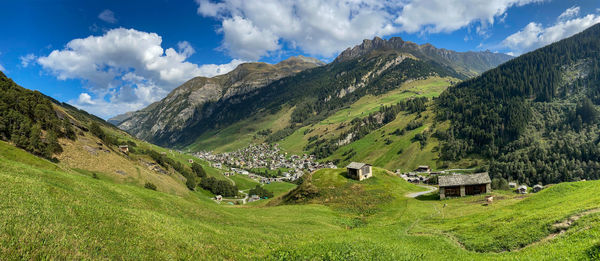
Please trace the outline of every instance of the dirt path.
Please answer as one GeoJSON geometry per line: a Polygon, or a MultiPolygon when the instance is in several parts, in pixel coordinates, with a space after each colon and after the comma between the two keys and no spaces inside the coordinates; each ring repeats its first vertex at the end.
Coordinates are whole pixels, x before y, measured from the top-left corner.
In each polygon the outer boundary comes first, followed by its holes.
{"type": "Polygon", "coordinates": [[[435,191],[439,189],[436,187],[425,185],[416,185],[418,186],[429,189],[427,191],[417,192],[406,194],[406,197],[412,198],[416,198],[416,197],[430,193],[435,191]]]}

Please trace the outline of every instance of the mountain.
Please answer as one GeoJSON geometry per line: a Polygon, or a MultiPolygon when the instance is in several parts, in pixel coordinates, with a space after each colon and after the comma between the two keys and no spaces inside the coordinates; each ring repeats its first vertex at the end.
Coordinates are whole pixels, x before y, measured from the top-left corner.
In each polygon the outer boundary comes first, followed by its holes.
{"type": "MultiPolygon", "coordinates": [[[[196,78],[177,88],[164,99],[151,105],[119,123],[118,127],[138,137],[159,145],[181,147],[190,146],[216,137],[219,147],[234,147],[249,142],[274,142],[286,137],[299,128],[326,118],[341,108],[354,102],[366,95],[380,95],[398,88],[402,83],[432,77],[453,77],[456,81],[470,77],[483,69],[488,69],[508,60],[510,56],[488,52],[474,53],[461,53],[436,48],[430,45],[418,45],[395,38],[387,42],[377,38],[372,41],[367,40],[361,45],[343,52],[334,62],[326,65],[319,64],[308,58],[291,58],[297,66],[281,74],[277,69],[282,65],[245,64],[225,75],[212,78],[196,78]],[[278,76],[273,76],[269,73],[255,73],[250,68],[274,68],[278,76]]],[[[195,146],[194,149],[216,149],[212,146],[195,146]]],[[[279,64],[290,63],[286,61],[279,64]]]]}
{"type": "Polygon", "coordinates": [[[511,179],[530,184],[558,182],[600,178],[600,140],[598,107],[600,100],[600,23],[576,35],[518,57],[475,78],[465,81],[450,88],[438,99],[438,121],[450,120],[451,124],[449,130],[441,135],[445,137],[440,154],[446,160],[455,160],[473,155],[481,155],[489,160],[490,173],[493,177],[511,179]]]}
{"type": "Polygon", "coordinates": [[[172,141],[179,139],[176,133],[181,131],[190,124],[206,116],[198,113],[205,104],[234,99],[239,100],[274,81],[307,69],[323,65],[324,63],[316,59],[302,56],[292,57],[277,64],[257,63],[248,63],[242,64],[232,71],[226,74],[210,78],[202,77],[196,77],[183,84],[174,90],[165,98],[139,111],[131,112],[111,118],[110,122],[142,139],[153,141],[161,140],[172,141]]]}
{"type": "Polygon", "coordinates": [[[344,51],[336,58],[334,62],[341,62],[351,60],[378,51],[392,50],[402,52],[409,53],[420,59],[433,61],[444,66],[451,68],[464,76],[471,77],[479,74],[487,70],[505,62],[514,57],[500,53],[492,53],[488,51],[482,52],[458,52],[441,48],[439,49],[430,44],[425,44],[419,45],[415,43],[403,40],[399,37],[393,37],[388,40],[384,40],[376,36],[373,40],[365,39],[362,44],[349,48],[344,51]]]}

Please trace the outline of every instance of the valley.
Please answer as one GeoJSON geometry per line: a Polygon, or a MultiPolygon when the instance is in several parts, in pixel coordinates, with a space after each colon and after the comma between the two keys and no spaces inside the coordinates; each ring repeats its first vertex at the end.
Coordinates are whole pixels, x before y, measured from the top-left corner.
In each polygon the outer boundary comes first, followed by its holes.
{"type": "MultiPolygon", "coordinates": [[[[258,12],[251,3],[196,1],[190,10],[216,32],[211,38],[203,29],[188,35],[201,38],[202,45],[165,38],[165,49],[160,35],[122,27],[129,18],[108,10],[89,16],[105,22],[86,29],[103,34],[73,40],[57,51],[51,45],[17,58],[19,64],[0,69],[0,260],[585,260],[600,260],[600,121],[600,15],[579,16],[580,7],[573,6],[556,18],[553,27],[534,22],[495,45],[487,44],[513,28],[504,22],[510,8],[522,8],[530,3],[513,3],[491,12],[493,17],[455,25],[467,35],[458,40],[454,29],[403,17],[420,2],[397,3],[401,15],[377,28],[370,27],[380,13],[392,7],[390,2],[381,3],[366,16],[356,11],[373,4],[340,2],[335,10],[304,6],[296,2],[287,21],[284,6],[265,2],[258,12]],[[297,19],[310,10],[309,20],[350,10],[350,23],[310,25],[297,19]],[[544,29],[555,33],[566,24],[575,33],[517,50],[525,37],[549,38],[544,29]],[[354,39],[344,38],[341,31],[358,22],[354,39]],[[411,42],[404,39],[429,39],[438,45],[411,42]],[[577,20],[590,24],[575,30],[577,20]],[[230,38],[235,31],[245,32],[238,38],[230,38]],[[271,10],[277,10],[277,17],[267,17],[271,10]],[[200,66],[191,59],[207,59],[200,66]],[[54,77],[53,81],[41,82],[42,77],[54,77]],[[439,42],[454,37],[454,43],[439,42]]],[[[172,20],[187,20],[183,17],[155,19],[171,32],[172,20]]],[[[0,59],[14,54],[0,53],[0,59]]]]}

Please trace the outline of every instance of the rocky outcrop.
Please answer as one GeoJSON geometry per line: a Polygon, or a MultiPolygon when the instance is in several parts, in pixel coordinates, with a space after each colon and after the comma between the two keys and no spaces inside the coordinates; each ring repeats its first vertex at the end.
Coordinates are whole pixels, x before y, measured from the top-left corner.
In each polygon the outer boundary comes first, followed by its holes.
{"type": "Polygon", "coordinates": [[[409,41],[405,41],[399,37],[393,37],[387,40],[376,37],[372,40],[365,39],[362,44],[356,46],[345,50],[336,58],[334,62],[345,62],[363,56],[368,55],[376,51],[396,51],[411,54],[420,59],[435,61],[437,63],[452,68],[459,73],[469,77],[474,76],[485,71],[493,68],[509,60],[512,56],[500,53],[493,53],[489,51],[479,52],[458,52],[441,48],[439,49],[430,44],[419,45],[409,41]]]}

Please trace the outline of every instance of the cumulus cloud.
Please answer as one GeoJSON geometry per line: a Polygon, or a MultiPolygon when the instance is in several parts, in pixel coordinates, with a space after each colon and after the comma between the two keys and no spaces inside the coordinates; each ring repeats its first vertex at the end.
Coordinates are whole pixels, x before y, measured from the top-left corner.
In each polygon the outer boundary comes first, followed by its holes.
{"type": "Polygon", "coordinates": [[[385,36],[400,32],[416,33],[414,32],[429,33],[450,32],[475,24],[475,31],[480,35],[488,36],[487,29],[497,21],[505,19],[507,11],[510,7],[545,1],[543,0],[420,0],[388,1],[366,0],[306,0],[302,1],[280,0],[262,0],[259,5],[255,1],[233,0],[224,0],[220,2],[214,2],[210,0],[196,0],[199,6],[197,10],[198,14],[207,17],[212,17],[222,23],[218,31],[224,35],[222,47],[233,57],[254,60],[276,53],[286,46],[299,49],[309,54],[326,57],[332,57],[345,48],[358,44],[364,39],[376,36],[385,36]]]}
{"type": "Polygon", "coordinates": [[[98,16],[99,19],[108,23],[113,23],[113,24],[117,22],[117,20],[115,17],[114,12],[108,9],[102,11],[98,16]]]}
{"type": "Polygon", "coordinates": [[[568,9],[560,15],[555,24],[545,27],[541,23],[531,22],[519,31],[509,36],[502,41],[501,45],[515,53],[521,53],[533,50],[538,48],[571,36],[582,31],[595,24],[600,22],[600,16],[593,14],[589,14],[582,17],[576,17],[579,11],[579,7],[573,7],[568,9]]]}
{"type": "Polygon", "coordinates": [[[510,7],[517,6],[521,6],[538,2],[542,2],[545,0],[490,0],[486,1],[472,0],[422,0],[418,1],[412,1],[403,7],[398,18],[396,19],[396,23],[400,24],[402,30],[409,33],[415,33],[424,31],[430,33],[451,32],[467,26],[473,23],[478,23],[476,30],[482,34],[489,25],[493,25],[496,19],[502,21],[506,12],[510,7]]]}
{"type": "Polygon", "coordinates": [[[33,54],[28,54],[24,56],[20,56],[21,66],[25,68],[29,66],[30,64],[35,62],[36,56],[33,54]]]}
{"type": "Polygon", "coordinates": [[[6,70],[0,63],[0,71],[5,72],[6,72],[6,70]]]}
{"type": "Polygon", "coordinates": [[[573,7],[566,9],[558,18],[559,21],[562,21],[570,19],[579,15],[580,7],[578,6],[573,6],[573,7]]]}
{"type": "Polygon", "coordinates": [[[72,103],[104,117],[111,116],[132,110],[137,110],[165,96],[173,89],[184,82],[196,76],[211,76],[226,73],[242,62],[241,60],[234,60],[227,64],[221,65],[210,64],[201,66],[191,63],[185,60],[195,52],[190,43],[184,41],[178,43],[177,50],[172,48],[162,49],[162,39],[158,34],[139,31],[132,29],[119,28],[110,30],[101,36],[90,36],[86,38],[71,40],[63,50],[54,50],[48,55],[37,58],[37,63],[60,80],[75,79],[82,80],[89,92],[83,93],[72,103]]]}

